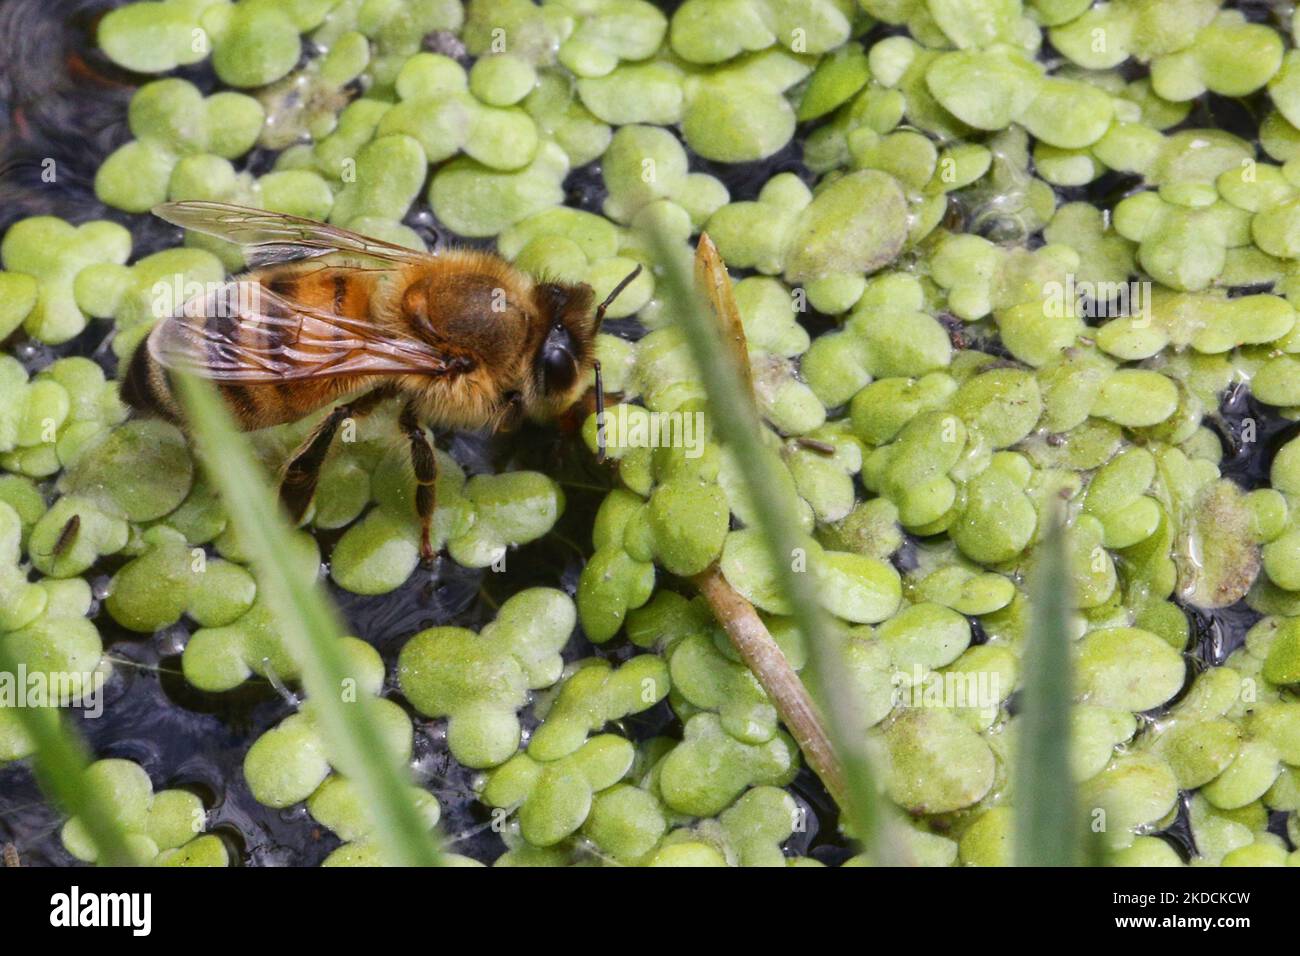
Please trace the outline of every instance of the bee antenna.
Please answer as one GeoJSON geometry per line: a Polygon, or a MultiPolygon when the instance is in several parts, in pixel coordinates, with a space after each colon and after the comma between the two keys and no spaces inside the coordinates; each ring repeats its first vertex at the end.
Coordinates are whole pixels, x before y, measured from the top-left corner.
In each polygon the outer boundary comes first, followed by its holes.
{"type": "Polygon", "coordinates": [[[605,314],[608,308],[617,298],[639,275],[642,271],[642,265],[638,264],[633,270],[618,283],[596,309],[595,318],[595,330],[598,331],[604,319],[605,314]]]}
{"type": "Polygon", "coordinates": [[[602,464],[605,462],[607,454],[605,427],[605,409],[603,379],[601,365],[597,359],[594,363],[597,434],[597,461],[602,464]]]}
{"type": "MultiPolygon", "coordinates": [[[[607,454],[605,428],[605,408],[602,370],[600,362],[597,360],[593,362],[595,378],[597,435],[597,461],[604,464],[607,454]]],[[[643,268],[641,264],[637,264],[635,268],[616,285],[596,309],[593,332],[598,332],[603,322],[607,309],[617,298],[640,274],[643,268]]]]}

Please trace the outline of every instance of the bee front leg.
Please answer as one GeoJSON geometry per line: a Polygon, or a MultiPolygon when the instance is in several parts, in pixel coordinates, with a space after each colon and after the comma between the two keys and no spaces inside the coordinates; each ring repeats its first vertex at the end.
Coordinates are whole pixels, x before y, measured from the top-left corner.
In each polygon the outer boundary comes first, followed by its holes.
{"type": "Polygon", "coordinates": [[[434,553],[431,543],[431,526],[436,504],[437,460],[433,448],[424,429],[421,425],[415,405],[409,402],[400,413],[399,424],[409,439],[412,463],[416,481],[416,507],[421,523],[421,541],[420,552],[422,560],[427,563],[433,561],[434,553]]]}

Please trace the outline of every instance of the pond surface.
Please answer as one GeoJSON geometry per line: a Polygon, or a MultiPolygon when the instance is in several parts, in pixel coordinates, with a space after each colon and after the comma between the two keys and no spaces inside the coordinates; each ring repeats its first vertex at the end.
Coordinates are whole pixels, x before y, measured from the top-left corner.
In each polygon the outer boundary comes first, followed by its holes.
{"type": "MultiPolygon", "coordinates": [[[[223,695],[197,692],[180,677],[179,655],[190,629],[184,622],[148,638],[126,631],[97,607],[93,617],[115,666],[102,719],[77,721],[97,756],[130,758],[145,767],[157,788],[186,787],[198,793],[210,810],[209,828],[224,839],[241,865],[316,865],[340,844],[338,838],[313,821],[302,804],[281,812],[257,804],[242,777],[242,761],[250,743],[293,711],[293,703],[268,683],[257,679],[223,695]]],[[[98,16],[116,4],[97,0],[6,0],[0,4],[0,232],[26,216],[49,214],[77,223],[101,218],[121,223],[134,235],[133,260],[176,244],[180,231],[150,216],[126,214],[97,202],[93,174],[106,156],[130,138],[125,111],[138,80],[107,61],[90,42],[98,16]]],[[[398,651],[410,634],[427,627],[447,624],[476,628],[489,620],[502,599],[530,585],[557,587],[572,595],[590,545],[592,515],[612,481],[573,437],[528,430],[509,440],[445,435],[441,442],[470,473],[522,466],[544,470],[562,483],[567,501],[565,515],[546,538],[511,553],[506,573],[466,569],[444,558],[433,569],[419,569],[399,590],[380,597],[361,597],[328,585],[353,634],[376,646],[389,666],[388,696],[400,701],[392,671],[398,651]]],[[[442,721],[429,721],[407,708],[414,720],[416,777],[439,799],[448,849],[488,862],[505,850],[485,807],[474,798],[471,773],[449,758],[442,721]]],[[[1275,451],[1300,430],[1242,390],[1229,391],[1215,420],[1226,450],[1221,472],[1247,489],[1263,486],[1275,451]],[[1232,440],[1248,417],[1256,423],[1260,440],[1244,446],[1232,440]]],[[[43,801],[26,765],[0,767],[0,843],[14,842],[27,865],[74,864],[58,839],[59,816],[43,801]]],[[[787,843],[788,850],[837,864],[851,852],[836,835],[837,813],[818,781],[805,768],[790,789],[808,810],[808,828],[787,843]]],[[[1215,613],[1186,609],[1193,623],[1192,671],[1224,662],[1259,616],[1242,603],[1215,613]]],[[[761,164],[724,165],[692,158],[692,167],[722,179],[734,200],[753,199],[771,175],[791,171],[812,185],[797,142],[761,164]]],[[[5,346],[33,372],[66,355],[91,356],[115,376],[115,358],[105,346],[107,323],[93,322],[81,336],[58,348],[14,338],[5,346]]],[[[1264,105],[1260,97],[1241,101],[1205,96],[1184,125],[1217,127],[1253,140],[1264,105]]],[[[1136,178],[1111,173],[1084,188],[1058,190],[1062,201],[1084,200],[1108,207],[1141,185],[1136,178]]],[[[568,205],[599,212],[605,190],[596,164],[574,170],[565,183],[568,205]]],[[[1014,226],[980,210],[956,207],[951,215],[990,238],[1040,246],[1041,236],[1016,236],[1014,226]]],[[[681,726],[665,702],[618,727],[632,739],[680,734],[681,726]]],[[[460,243],[419,203],[406,220],[432,246],[460,243]]],[[[631,647],[595,647],[578,633],[565,650],[565,659],[630,656],[631,647]]],[[[86,574],[99,593],[124,559],[107,558],[86,574]]],[[[198,66],[177,71],[206,93],[217,86],[209,67],[198,66]]],[[[1192,848],[1184,810],[1167,834],[1186,857],[1192,848]]],[[[834,326],[834,320],[810,311],[799,318],[813,336],[834,326]]],[[[618,320],[605,330],[633,339],[644,333],[634,320],[618,320]]],[[[1272,17],[1269,3],[1237,4],[1254,21],[1272,17]]],[[[256,150],[243,163],[254,170],[268,169],[274,154],[256,150]]],[[[319,536],[325,560],[338,535],[319,536]]],[[[912,543],[894,557],[905,571],[912,543]]],[[[1275,813],[1271,829],[1284,835],[1284,817],[1275,813]]]]}

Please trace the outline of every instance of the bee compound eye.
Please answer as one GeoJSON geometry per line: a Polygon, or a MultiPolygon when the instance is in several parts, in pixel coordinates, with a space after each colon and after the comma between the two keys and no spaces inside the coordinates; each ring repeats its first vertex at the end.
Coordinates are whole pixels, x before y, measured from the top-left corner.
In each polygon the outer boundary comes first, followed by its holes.
{"type": "Polygon", "coordinates": [[[567,348],[555,347],[545,349],[542,358],[542,369],[547,390],[553,392],[562,392],[571,387],[576,377],[577,371],[576,362],[571,352],[567,348]]]}

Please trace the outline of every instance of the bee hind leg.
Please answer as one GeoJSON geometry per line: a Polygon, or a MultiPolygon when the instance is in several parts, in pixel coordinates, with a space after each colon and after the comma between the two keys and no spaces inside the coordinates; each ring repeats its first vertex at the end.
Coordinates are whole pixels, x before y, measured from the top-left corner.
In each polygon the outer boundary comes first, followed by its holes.
{"type": "Polygon", "coordinates": [[[295,524],[300,523],[314,496],[322,466],[338,428],[348,418],[358,418],[372,411],[380,402],[389,397],[387,392],[376,390],[353,401],[336,406],[307,438],[291,457],[280,481],[280,500],[295,524]]]}
{"type": "Polygon", "coordinates": [[[412,464],[416,480],[415,499],[416,507],[421,523],[421,542],[420,549],[421,559],[427,563],[433,561],[434,553],[431,542],[431,526],[436,504],[437,461],[432,444],[421,424],[414,404],[408,403],[401,412],[399,424],[409,439],[412,464]]]}
{"type": "Polygon", "coordinates": [[[340,405],[333,409],[308,437],[291,458],[282,477],[279,490],[281,502],[295,525],[301,522],[314,496],[322,465],[340,423],[352,414],[350,405],[340,405]]]}

